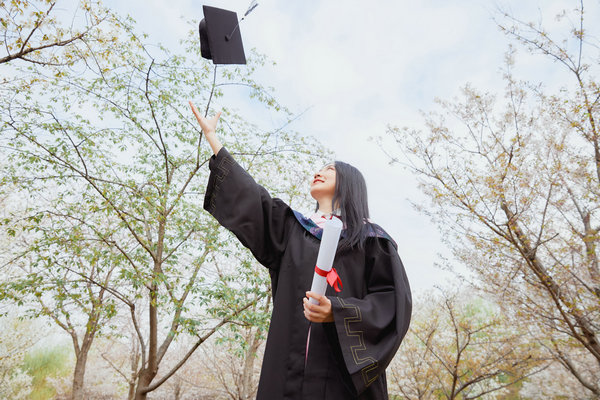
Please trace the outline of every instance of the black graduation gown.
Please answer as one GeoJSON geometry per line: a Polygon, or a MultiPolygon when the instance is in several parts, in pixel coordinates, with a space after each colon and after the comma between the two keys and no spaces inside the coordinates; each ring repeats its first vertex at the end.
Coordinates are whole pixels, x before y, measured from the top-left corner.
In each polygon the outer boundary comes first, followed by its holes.
{"type": "Polygon", "coordinates": [[[296,213],[280,199],[273,198],[222,148],[217,155],[211,158],[209,165],[211,172],[204,201],[204,208],[216,218],[220,224],[234,233],[244,246],[249,248],[258,261],[269,269],[272,280],[274,304],[260,378],[257,399],[261,400],[298,399],[388,399],[385,369],[396,352],[408,328],[412,305],[409,284],[394,243],[381,228],[376,225],[363,250],[354,249],[336,254],[334,264],[343,284],[343,290],[338,294],[329,286],[325,295],[331,300],[334,323],[312,323],[308,355],[305,368],[306,347],[309,322],[303,315],[303,298],[311,286],[322,230],[311,221],[296,213]]]}

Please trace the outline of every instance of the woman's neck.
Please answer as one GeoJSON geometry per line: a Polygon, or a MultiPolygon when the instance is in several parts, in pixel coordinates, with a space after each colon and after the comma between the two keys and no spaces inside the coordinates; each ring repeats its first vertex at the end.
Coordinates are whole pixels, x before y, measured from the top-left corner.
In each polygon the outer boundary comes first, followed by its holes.
{"type": "Polygon", "coordinates": [[[341,215],[341,211],[338,207],[334,210],[331,209],[331,207],[319,207],[317,212],[322,214],[326,216],[334,215],[339,216],[341,215]]]}
{"type": "Polygon", "coordinates": [[[321,201],[317,201],[318,205],[318,211],[319,211],[324,214],[328,215],[332,213],[332,199],[330,198],[326,198],[322,199],[318,199],[321,201]]]}
{"type": "Polygon", "coordinates": [[[331,206],[327,207],[323,207],[319,206],[318,211],[326,215],[328,215],[332,213],[332,209],[331,206]]]}

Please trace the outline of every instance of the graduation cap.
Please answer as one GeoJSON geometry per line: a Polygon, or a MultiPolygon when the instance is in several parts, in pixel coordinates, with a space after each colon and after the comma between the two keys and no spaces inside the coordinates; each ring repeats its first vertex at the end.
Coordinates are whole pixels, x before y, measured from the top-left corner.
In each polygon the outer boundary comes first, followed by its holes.
{"type": "Polygon", "coordinates": [[[243,18],[238,22],[237,14],[235,12],[204,5],[203,8],[204,16],[199,25],[199,31],[201,46],[201,56],[207,59],[212,59],[214,64],[246,64],[246,60],[239,28],[239,23],[258,5],[256,0],[253,0],[250,5],[243,18]]]}

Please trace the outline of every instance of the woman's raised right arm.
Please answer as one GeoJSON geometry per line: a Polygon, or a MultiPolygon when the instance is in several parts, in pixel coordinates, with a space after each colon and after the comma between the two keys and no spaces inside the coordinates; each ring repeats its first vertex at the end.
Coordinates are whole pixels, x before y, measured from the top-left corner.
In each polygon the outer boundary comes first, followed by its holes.
{"type": "Polygon", "coordinates": [[[223,146],[216,136],[215,132],[220,113],[210,119],[204,118],[190,101],[191,107],[214,153],[209,162],[210,174],[204,200],[204,208],[216,218],[221,225],[234,233],[243,245],[250,249],[253,254],[260,263],[272,269],[277,269],[288,240],[289,221],[295,220],[291,209],[280,199],[272,198],[264,188],[255,182],[253,178],[239,165],[223,146]]]}

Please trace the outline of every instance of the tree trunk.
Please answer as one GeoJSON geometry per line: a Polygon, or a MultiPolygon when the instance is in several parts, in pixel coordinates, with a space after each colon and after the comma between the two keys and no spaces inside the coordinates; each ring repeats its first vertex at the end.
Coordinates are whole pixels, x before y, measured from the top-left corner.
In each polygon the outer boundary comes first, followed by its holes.
{"type": "Polygon", "coordinates": [[[242,373],[242,386],[240,395],[241,399],[246,400],[250,400],[253,396],[253,386],[254,366],[256,358],[256,353],[260,344],[258,337],[260,333],[257,331],[255,335],[252,337],[250,345],[246,353],[246,357],[244,361],[244,365],[242,373]]]}
{"type": "Polygon", "coordinates": [[[131,382],[129,383],[128,400],[134,400],[135,396],[135,382],[131,382]]]}
{"type": "Polygon", "coordinates": [[[156,373],[146,368],[141,371],[139,379],[137,385],[134,400],[146,400],[147,396],[146,388],[149,386],[156,375],[156,373]]]}
{"type": "MultiPolygon", "coordinates": [[[[149,313],[149,335],[148,356],[147,365],[142,365],[136,387],[135,400],[145,400],[147,396],[148,388],[157,374],[159,361],[157,356],[158,340],[158,310],[157,306],[158,302],[158,288],[156,283],[153,283],[150,288],[149,292],[150,302],[148,311],[149,313]]],[[[160,272],[160,264],[155,262],[153,271],[155,278],[160,272]]]]}
{"type": "Polygon", "coordinates": [[[136,393],[136,385],[137,377],[136,379],[139,364],[140,354],[138,350],[138,343],[134,337],[132,337],[132,352],[130,357],[131,365],[130,363],[131,369],[131,378],[129,382],[128,400],[134,400],[136,393]]]}
{"type": "Polygon", "coordinates": [[[87,358],[94,337],[85,337],[82,344],[81,348],[76,356],[76,361],[74,373],[73,377],[72,394],[71,398],[74,400],[82,400],[85,398],[84,393],[84,380],[87,358]]]}

